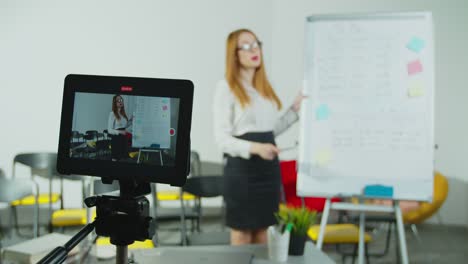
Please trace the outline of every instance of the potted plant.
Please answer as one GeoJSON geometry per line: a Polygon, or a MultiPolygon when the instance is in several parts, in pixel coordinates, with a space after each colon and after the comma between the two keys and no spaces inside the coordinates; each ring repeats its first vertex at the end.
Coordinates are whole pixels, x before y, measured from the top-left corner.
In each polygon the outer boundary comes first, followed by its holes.
{"type": "Polygon", "coordinates": [[[307,239],[307,233],[311,225],[315,224],[317,215],[316,211],[312,211],[307,208],[303,207],[296,207],[280,206],[280,210],[276,215],[278,222],[283,223],[292,223],[293,226],[291,232],[289,247],[289,255],[303,255],[304,251],[305,242],[307,239]]]}

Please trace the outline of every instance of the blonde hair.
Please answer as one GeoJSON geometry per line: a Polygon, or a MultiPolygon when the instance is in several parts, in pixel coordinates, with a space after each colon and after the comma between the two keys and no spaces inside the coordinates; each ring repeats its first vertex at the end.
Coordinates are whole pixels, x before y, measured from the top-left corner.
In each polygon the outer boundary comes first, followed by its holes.
{"type": "MultiPolygon", "coordinates": [[[[242,107],[245,107],[251,103],[250,98],[246,92],[245,88],[240,80],[240,71],[241,67],[238,56],[238,42],[239,36],[243,33],[250,33],[258,40],[257,36],[250,30],[246,29],[240,29],[230,33],[227,38],[226,59],[226,79],[232,92],[238,100],[242,107]]],[[[260,52],[262,56],[260,66],[256,68],[255,74],[253,80],[253,85],[262,96],[276,103],[278,110],[282,109],[282,103],[276,94],[267,78],[263,61],[263,54],[261,49],[260,52]]]]}

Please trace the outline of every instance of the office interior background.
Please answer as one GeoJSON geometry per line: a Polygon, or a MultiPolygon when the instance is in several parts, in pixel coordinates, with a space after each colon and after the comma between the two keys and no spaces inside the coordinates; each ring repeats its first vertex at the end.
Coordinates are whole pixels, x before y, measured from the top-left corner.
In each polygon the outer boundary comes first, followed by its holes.
{"type": "MultiPolygon", "coordinates": [[[[222,154],[214,145],[211,112],[213,94],[217,81],[224,78],[225,47],[227,33],[239,28],[251,28],[264,44],[263,50],[267,73],[280,98],[287,107],[302,87],[303,71],[305,17],[316,14],[374,12],[431,11],[433,15],[435,43],[435,140],[436,146],[434,167],[449,178],[450,190],[449,195],[439,214],[442,224],[468,226],[468,164],[465,160],[468,155],[468,124],[464,116],[468,113],[466,72],[468,68],[468,32],[465,28],[468,23],[468,0],[294,0],[221,1],[213,0],[189,1],[141,1],[135,2],[111,0],[101,1],[24,1],[2,0],[0,5],[0,80],[2,125],[0,131],[0,167],[9,175],[12,170],[12,160],[18,152],[55,152],[57,148],[64,76],[70,73],[167,78],[191,79],[195,86],[192,128],[192,149],[199,152],[203,160],[221,162],[222,154]]],[[[66,183],[65,207],[81,206],[80,188],[75,188],[77,183],[66,183]]],[[[277,139],[280,147],[295,145],[299,129],[297,125],[277,139]]],[[[297,157],[297,151],[281,153],[280,159],[293,159],[297,157]]],[[[29,176],[28,169],[19,167],[17,177],[29,176]]],[[[438,219],[430,219],[429,223],[439,223],[438,219]]],[[[48,188],[45,179],[40,186],[48,188]]]]}

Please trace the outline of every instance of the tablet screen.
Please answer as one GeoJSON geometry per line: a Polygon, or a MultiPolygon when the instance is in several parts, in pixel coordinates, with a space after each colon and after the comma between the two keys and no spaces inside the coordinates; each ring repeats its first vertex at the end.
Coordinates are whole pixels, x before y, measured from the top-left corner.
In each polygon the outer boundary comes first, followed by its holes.
{"type": "Polygon", "coordinates": [[[109,76],[83,75],[70,74],[65,78],[57,162],[57,170],[63,174],[87,175],[119,180],[133,179],[137,182],[149,182],[166,183],[177,186],[183,185],[189,172],[191,118],[194,88],[192,82],[188,80],[109,76]]]}
{"type": "Polygon", "coordinates": [[[73,114],[72,129],[70,151],[70,157],[97,160],[108,160],[117,162],[140,163],[162,166],[174,166],[175,162],[179,102],[178,98],[144,96],[132,95],[77,92],[75,96],[73,114]]]}

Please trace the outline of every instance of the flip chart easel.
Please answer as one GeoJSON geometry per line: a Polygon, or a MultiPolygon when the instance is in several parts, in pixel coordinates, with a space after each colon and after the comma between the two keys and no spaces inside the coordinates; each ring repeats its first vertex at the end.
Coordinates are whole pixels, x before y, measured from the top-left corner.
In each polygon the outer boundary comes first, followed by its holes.
{"type": "Polygon", "coordinates": [[[364,226],[367,212],[384,212],[395,214],[400,244],[401,261],[408,264],[408,259],[402,215],[399,202],[404,200],[419,201],[431,201],[433,193],[434,127],[434,48],[432,14],[428,12],[404,12],[398,13],[348,14],[318,15],[307,17],[305,30],[304,91],[309,99],[303,101],[301,108],[301,122],[297,190],[297,195],[301,197],[327,197],[322,219],[317,246],[322,247],[325,229],[330,210],[348,210],[360,212],[359,264],[364,262],[364,226]],[[330,197],[350,197],[390,199],[394,201],[393,207],[344,203],[330,203],[330,197]],[[377,187],[366,194],[368,185],[377,187]]]}

